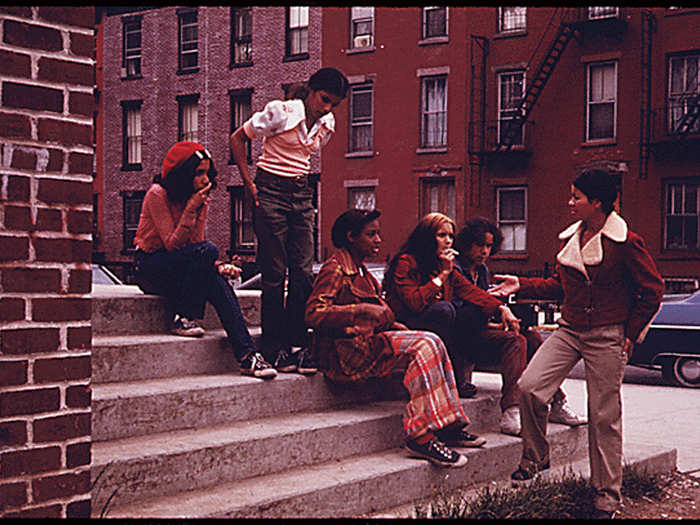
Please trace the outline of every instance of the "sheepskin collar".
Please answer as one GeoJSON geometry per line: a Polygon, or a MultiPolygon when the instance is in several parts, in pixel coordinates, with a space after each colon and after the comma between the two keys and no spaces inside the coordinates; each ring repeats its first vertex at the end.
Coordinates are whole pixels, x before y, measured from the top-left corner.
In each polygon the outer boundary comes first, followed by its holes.
{"type": "Polygon", "coordinates": [[[621,243],[627,241],[628,230],[627,223],[613,210],[608,216],[602,229],[598,232],[581,249],[580,238],[582,230],[582,221],[577,221],[559,234],[559,240],[569,239],[557,256],[557,260],[560,264],[574,268],[582,272],[588,278],[586,267],[601,264],[603,257],[602,235],[615,242],[621,243]]]}

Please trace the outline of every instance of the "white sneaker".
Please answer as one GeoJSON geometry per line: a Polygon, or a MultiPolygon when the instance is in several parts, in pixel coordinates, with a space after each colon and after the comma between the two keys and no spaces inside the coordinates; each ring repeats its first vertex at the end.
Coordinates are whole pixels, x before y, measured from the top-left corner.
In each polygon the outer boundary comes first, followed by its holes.
{"type": "Polygon", "coordinates": [[[503,412],[500,424],[501,433],[517,436],[520,436],[521,432],[521,426],[519,408],[518,406],[513,406],[508,408],[503,412]]]}
{"type": "Polygon", "coordinates": [[[550,409],[549,418],[550,422],[558,423],[570,426],[576,426],[588,423],[587,422],[586,418],[575,413],[573,410],[564,399],[564,400],[553,402],[550,409]]]}

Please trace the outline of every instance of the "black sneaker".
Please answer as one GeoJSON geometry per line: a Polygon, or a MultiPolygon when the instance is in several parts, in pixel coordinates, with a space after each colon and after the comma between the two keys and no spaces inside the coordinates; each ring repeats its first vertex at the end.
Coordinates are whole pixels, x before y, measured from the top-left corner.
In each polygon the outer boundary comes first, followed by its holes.
{"type": "Polygon", "coordinates": [[[613,519],[615,512],[611,511],[607,511],[595,508],[592,512],[590,518],[590,519],[594,520],[609,519],[613,519]]]}
{"type": "Polygon", "coordinates": [[[516,471],[511,474],[511,479],[515,481],[524,481],[532,479],[538,472],[548,469],[550,466],[549,460],[543,464],[535,468],[534,466],[526,468],[520,465],[516,471]]]}
{"type": "Polygon", "coordinates": [[[277,371],[287,373],[295,372],[297,369],[297,360],[298,358],[296,354],[291,353],[290,349],[286,348],[281,348],[278,353],[274,363],[274,367],[277,371]]]}
{"type": "Polygon", "coordinates": [[[477,393],[477,387],[471,383],[467,382],[462,383],[458,384],[458,391],[460,398],[473,398],[477,393]]]}
{"type": "Polygon", "coordinates": [[[447,468],[457,468],[465,466],[467,462],[466,457],[451,449],[436,438],[433,438],[425,444],[419,444],[414,440],[409,440],[405,443],[410,456],[426,459],[436,465],[447,468]]]}
{"type": "Polygon", "coordinates": [[[259,352],[250,352],[240,363],[240,369],[242,374],[264,379],[271,379],[277,376],[277,372],[262,356],[259,352]]]}
{"type": "Polygon", "coordinates": [[[309,348],[303,348],[293,355],[298,356],[297,363],[297,372],[301,374],[307,375],[311,375],[315,374],[318,370],[318,365],[313,354],[312,350],[309,348]]]}
{"type": "Polygon", "coordinates": [[[436,432],[436,434],[440,440],[451,446],[455,446],[473,448],[477,448],[482,446],[486,443],[486,439],[468,432],[465,427],[459,428],[449,427],[436,432]]]}
{"type": "Polygon", "coordinates": [[[196,323],[188,318],[182,317],[176,314],[173,321],[173,326],[170,332],[176,335],[188,337],[200,337],[204,335],[204,330],[196,323]]]}

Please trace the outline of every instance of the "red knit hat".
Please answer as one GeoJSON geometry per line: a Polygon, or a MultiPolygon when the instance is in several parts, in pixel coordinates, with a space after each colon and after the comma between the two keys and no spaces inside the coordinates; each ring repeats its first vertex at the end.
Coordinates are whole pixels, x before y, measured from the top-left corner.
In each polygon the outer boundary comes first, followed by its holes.
{"type": "Polygon", "coordinates": [[[171,147],[164,158],[161,177],[165,179],[168,174],[182,165],[193,155],[197,154],[200,159],[210,159],[211,155],[202,145],[196,142],[186,141],[180,141],[171,147]]]}

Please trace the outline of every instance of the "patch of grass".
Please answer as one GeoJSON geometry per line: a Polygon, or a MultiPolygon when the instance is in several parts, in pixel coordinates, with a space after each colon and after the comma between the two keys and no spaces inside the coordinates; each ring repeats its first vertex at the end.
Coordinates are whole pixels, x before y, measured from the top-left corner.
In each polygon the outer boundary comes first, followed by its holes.
{"type": "MultiPolygon", "coordinates": [[[[590,481],[568,469],[561,477],[548,479],[543,477],[537,477],[529,484],[516,487],[498,487],[486,486],[470,499],[461,494],[439,494],[433,502],[415,507],[415,514],[417,518],[480,519],[588,519],[593,510],[592,503],[595,493],[590,481]]],[[[623,479],[622,492],[624,497],[638,499],[643,497],[658,498],[663,490],[659,475],[649,474],[646,469],[641,470],[625,465],[623,469],[623,479]]]]}

